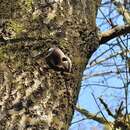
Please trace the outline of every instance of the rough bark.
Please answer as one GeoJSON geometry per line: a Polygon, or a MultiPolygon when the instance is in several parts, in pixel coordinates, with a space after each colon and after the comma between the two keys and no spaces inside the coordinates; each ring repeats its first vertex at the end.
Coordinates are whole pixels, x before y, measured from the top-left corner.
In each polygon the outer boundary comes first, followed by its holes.
{"type": "Polygon", "coordinates": [[[5,33],[1,33],[0,58],[0,129],[3,130],[65,130],[69,127],[72,117],[74,111],[73,107],[76,103],[78,95],[80,88],[80,82],[82,75],[82,73],[88,60],[92,54],[98,47],[98,42],[97,31],[95,23],[95,19],[99,1],[89,0],[60,0],[56,2],[47,3],[44,1],[41,2],[36,0],[27,0],[29,1],[20,0],[12,1],[11,4],[9,0],[5,1],[7,2],[3,1],[0,7],[0,12],[2,12],[0,16],[3,20],[2,27],[4,26],[5,33]],[[62,72],[49,68],[45,60],[45,58],[48,49],[53,46],[56,46],[62,49],[63,52],[69,56],[72,61],[72,69],[71,73],[62,72]]]}

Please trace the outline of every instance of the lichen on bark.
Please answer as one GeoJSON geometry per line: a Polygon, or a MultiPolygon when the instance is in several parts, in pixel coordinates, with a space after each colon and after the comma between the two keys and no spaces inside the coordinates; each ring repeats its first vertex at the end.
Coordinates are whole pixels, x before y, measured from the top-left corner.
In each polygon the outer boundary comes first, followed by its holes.
{"type": "Polygon", "coordinates": [[[81,79],[82,73],[89,58],[98,46],[98,41],[95,23],[95,17],[97,6],[95,1],[89,0],[84,3],[77,0],[75,5],[75,1],[71,0],[59,1],[48,6],[44,0],[41,4],[40,1],[23,1],[15,0],[15,6],[12,6],[13,12],[11,19],[5,19],[7,25],[5,29],[7,32],[11,30],[10,35],[7,40],[3,34],[5,41],[1,42],[0,49],[0,116],[0,129],[3,130],[7,129],[14,130],[14,129],[19,130],[33,129],[44,130],[67,130],[70,124],[74,110],[73,105],[77,104],[76,103],[80,87],[79,84],[81,79]],[[59,47],[65,54],[69,56],[72,61],[73,66],[71,73],[68,73],[54,70],[48,66],[45,60],[45,57],[49,48],[55,46],[59,47]]]}

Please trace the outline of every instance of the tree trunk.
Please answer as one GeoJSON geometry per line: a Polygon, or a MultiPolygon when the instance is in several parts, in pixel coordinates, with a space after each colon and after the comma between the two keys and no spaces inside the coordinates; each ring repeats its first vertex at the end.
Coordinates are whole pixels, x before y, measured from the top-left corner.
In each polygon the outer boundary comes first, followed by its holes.
{"type": "Polygon", "coordinates": [[[45,2],[46,1],[28,0],[18,0],[10,2],[10,0],[5,1],[0,6],[0,13],[2,29],[1,35],[0,56],[0,130],[67,130],[70,124],[73,115],[74,109],[73,107],[76,103],[80,87],[80,83],[83,71],[91,55],[98,48],[98,39],[96,26],[95,22],[96,14],[99,3],[98,1],[90,0],[64,0],[45,2]],[[58,47],[72,60],[72,68],[71,72],[66,72],[54,69],[48,66],[45,60],[46,55],[49,48],[54,46],[58,47]]]}

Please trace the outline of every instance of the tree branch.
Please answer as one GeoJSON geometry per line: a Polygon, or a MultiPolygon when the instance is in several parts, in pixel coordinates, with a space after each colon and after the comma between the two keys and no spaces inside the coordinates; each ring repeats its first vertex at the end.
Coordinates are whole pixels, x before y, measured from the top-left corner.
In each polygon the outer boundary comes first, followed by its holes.
{"type": "Polygon", "coordinates": [[[118,13],[122,15],[126,23],[130,24],[130,16],[129,12],[125,7],[122,3],[121,5],[121,2],[116,0],[112,0],[113,4],[116,6],[118,13]]]}
{"type": "Polygon", "coordinates": [[[102,32],[99,36],[99,43],[101,44],[105,43],[110,40],[118,36],[123,35],[129,33],[130,33],[130,25],[126,24],[128,25],[117,26],[105,32],[102,32]]]}
{"type": "MultiPolygon", "coordinates": [[[[107,122],[103,117],[99,116],[96,114],[91,113],[88,111],[79,107],[75,107],[76,110],[85,116],[86,116],[87,119],[91,119],[96,121],[102,124],[108,124],[108,120],[107,122]]],[[[109,124],[112,124],[112,122],[109,122],[109,124]]]]}
{"type": "Polygon", "coordinates": [[[104,102],[102,98],[99,98],[100,101],[104,107],[108,114],[109,115],[113,117],[114,118],[116,117],[114,115],[108,107],[108,105],[104,102]]]}

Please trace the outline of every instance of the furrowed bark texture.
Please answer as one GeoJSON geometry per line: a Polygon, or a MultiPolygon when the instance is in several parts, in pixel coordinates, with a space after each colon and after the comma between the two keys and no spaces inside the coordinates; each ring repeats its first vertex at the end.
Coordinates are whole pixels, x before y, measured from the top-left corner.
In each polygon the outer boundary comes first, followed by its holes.
{"type": "Polygon", "coordinates": [[[12,1],[12,4],[8,1],[2,1],[0,7],[0,17],[4,20],[0,23],[4,29],[5,33],[2,33],[1,36],[4,40],[0,42],[1,43],[0,48],[0,130],[67,130],[70,124],[74,110],[72,105],[76,104],[77,99],[80,87],[80,82],[82,75],[82,73],[88,60],[92,54],[98,46],[98,41],[96,28],[95,21],[96,14],[99,2],[92,0],[61,0],[54,2],[47,3],[43,0],[44,1],[26,0],[28,1],[20,0],[12,1]],[[72,69],[71,73],[67,73],[59,71],[49,68],[45,60],[45,57],[49,48],[55,46],[59,47],[63,52],[69,56],[72,61],[72,69]]]}

